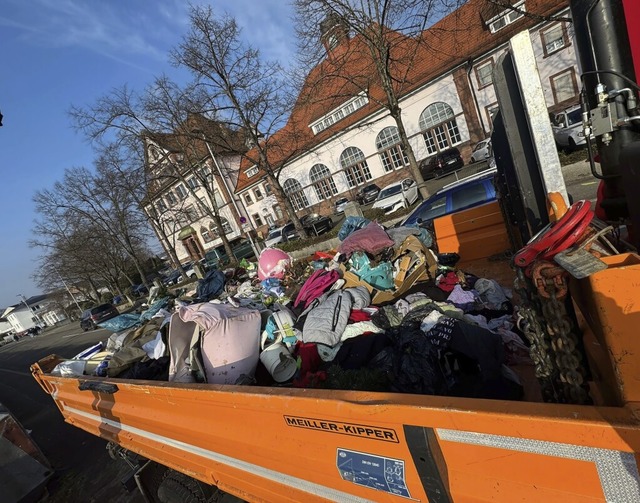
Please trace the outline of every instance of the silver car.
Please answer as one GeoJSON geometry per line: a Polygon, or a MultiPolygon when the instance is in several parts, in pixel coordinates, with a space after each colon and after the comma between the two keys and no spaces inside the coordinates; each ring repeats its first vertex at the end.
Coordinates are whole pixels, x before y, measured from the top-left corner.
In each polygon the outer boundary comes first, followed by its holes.
{"type": "Polygon", "coordinates": [[[470,163],[480,162],[490,157],[490,152],[491,140],[492,139],[488,138],[477,143],[474,148],[470,159],[470,163]]]}

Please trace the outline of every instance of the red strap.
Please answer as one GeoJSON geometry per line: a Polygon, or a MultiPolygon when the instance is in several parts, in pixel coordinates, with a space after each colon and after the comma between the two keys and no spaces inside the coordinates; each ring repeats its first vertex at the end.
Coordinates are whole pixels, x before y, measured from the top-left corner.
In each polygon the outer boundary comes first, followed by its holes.
{"type": "MultiPolygon", "coordinates": [[[[573,204],[562,218],[550,226],[549,230],[538,235],[529,243],[517,253],[514,259],[515,265],[519,267],[525,267],[535,260],[540,254],[554,248],[571,236],[578,226],[582,227],[583,220],[589,219],[580,233],[582,233],[593,217],[593,215],[590,211],[591,206],[591,202],[587,200],[582,200],[573,204]]],[[[571,244],[576,242],[578,235],[571,244]]]]}
{"type": "Polygon", "coordinates": [[[542,258],[547,261],[551,261],[555,255],[567,249],[575,244],[581,237],[595,216],[593,212],[589,212],[578,224],[564,240],[558,242],[546,251],[542,258]]]}

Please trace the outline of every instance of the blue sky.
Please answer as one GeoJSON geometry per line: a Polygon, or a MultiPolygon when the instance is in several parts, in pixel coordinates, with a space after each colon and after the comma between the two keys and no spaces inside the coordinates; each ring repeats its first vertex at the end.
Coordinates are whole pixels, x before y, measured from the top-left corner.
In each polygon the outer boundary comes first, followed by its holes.
{"type": "MultiPolygon", "coordinates": [[[[168,62],[167,54],[188,30],[188,5],[180,0],[2,0],[0,11],[0,110],[4,116],[0,134],[0,212],[2,219],[0,258],[0,308],[17,303],[19,293],[28,297],[41,293],[31,279],[39,251],[27,247],[35,214],[31,198],[35,191],[52,186],[55,181],[61,179],[64,169],[79,166],[92,167],[93,153],[82,137],[73,131],[67,113],[71,105],[85,106],[94,103],[97,98],[126,83],[131,88],[141,90],[157,76],[164,74],[177,78],[176,71],[168,62]]],[[[267,58],[287,61],[295,56],[295,42],[291,19],[292,11],[286,0],[211,0],[194,4],[211,4],[216,12],[228,12],[237,19],[245,39],[259,48],[267,58]]]]}

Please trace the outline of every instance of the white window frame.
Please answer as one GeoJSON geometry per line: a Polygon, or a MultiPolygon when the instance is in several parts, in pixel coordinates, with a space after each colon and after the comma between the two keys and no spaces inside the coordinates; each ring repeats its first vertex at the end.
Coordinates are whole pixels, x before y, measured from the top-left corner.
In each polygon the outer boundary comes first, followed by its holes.
{"type": "Polygon", "coordinates": [[[475,71],[479,90],[490,85],[493,83],[493,61],[494,60],[490,59],[483,62],[476,66],[475,71]],[[488,66],[490,70],[488,74],[488,81],[486,81],[482,78],[485,74],[482,73],[482,70],[488,66]]]}
{"type": "Polygon", "coordinates": [[[257,201],[264,199],[264,195],[263,194],[260,186],[256,187],[253,190],[254,195],[257,201]]]}
{"type": "Polygon", "coordinates": [[[342,119],[368,104],[369,100],[366,91],[362,91],[362,92],[318,119],[309,125],[315,135],[316,135],[342,119]]]}
{"type": "Polygon", "coordinates": [[[176,186],[175,191],[176,194],[179,200],[183,200],[187,198],[188,196],[188,192],[187,190],[182,183],[181,183],[176,186]]]}
{"type": "Polygon", "coordinates": [[[521,0],[513,5],[512,7],[504,10],[499,14],[488,20],[486,24],[489,28],[491,33],[495,33],[523,17],[526,11],[525,0],[521,0]]]}
{"type": "Polygon", "coordinates": [[[565,29],[562,23],[558,23],[548,27],[540,30],[541,39],[543,46],[543,50],[546,57],[557,52],[567,47],[567,42],[565,34],[565,29]],[[560,31],[560,38],[555,38],[550,41],[548,39],[548,35],[546,34],[559,29],[560,31]],[[554,45],[550,48],[550,44],[554,45]]]}
{"type": "Polygon", "coordinates": [[[243,197],[245,201],[245,204],[250,205],[252,205],[254,202],[251,196],[251,192],[250,191],[246,191],[248,192],[243,193],[243,197]]]}

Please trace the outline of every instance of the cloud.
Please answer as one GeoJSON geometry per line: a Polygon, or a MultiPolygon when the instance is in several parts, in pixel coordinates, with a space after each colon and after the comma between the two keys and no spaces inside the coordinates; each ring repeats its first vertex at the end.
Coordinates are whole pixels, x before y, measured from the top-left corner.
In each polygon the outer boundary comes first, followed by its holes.
{"type": "Polygon", "coordinates": [[[234,2],[227,2],[218,0],[210,2],[218,15],[227,12],[235,18],[242,29],[242,37],[250,44],[260,50],[264,57],[273,60],[277,60],[286,66],[295,59],[295,38],[293,24],[293,11],[289,2],[281,0],[262,0],[258,3],[254,0],[234,0],[234,2]]]}
{"type": "Polygon", "coordinates": [[[108,2],[73,0],[34,0],[27,2],[16,0],[5,0],[4,16],[0,18],[0,24],[18,29],[22,38],[35,45],[43,45],[56,48],[83,48],[125,62],[133,58],[148,58],[165,62],[167,51],[176,40],[179,26],[176,22],[181,16],[171,16],[167,14],[175,9],[186,10],[172,0],[158,0],[153,4],[137,1],[124,1],[108,2]]]}

